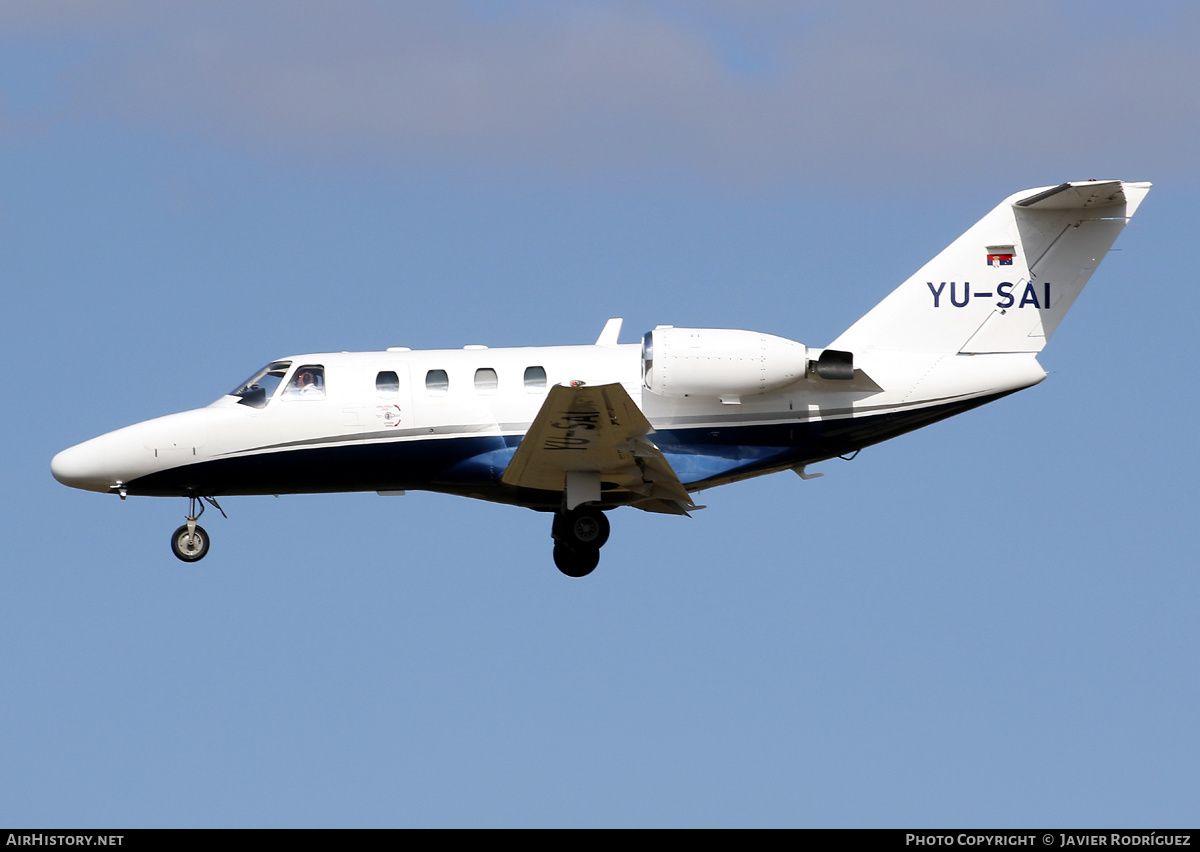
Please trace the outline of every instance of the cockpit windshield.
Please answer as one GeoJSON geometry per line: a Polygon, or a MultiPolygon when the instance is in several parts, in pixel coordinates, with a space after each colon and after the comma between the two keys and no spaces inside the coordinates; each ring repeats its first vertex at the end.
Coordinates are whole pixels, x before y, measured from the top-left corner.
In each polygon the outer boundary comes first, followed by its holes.
{"type": "Polygon", "coordinates": [[[258,371],[247,381],[229,394],[239,398],[239,403],[255,408],[264,408],[282,380],[290,367],[290,361],[276,361],[258,371]]]}

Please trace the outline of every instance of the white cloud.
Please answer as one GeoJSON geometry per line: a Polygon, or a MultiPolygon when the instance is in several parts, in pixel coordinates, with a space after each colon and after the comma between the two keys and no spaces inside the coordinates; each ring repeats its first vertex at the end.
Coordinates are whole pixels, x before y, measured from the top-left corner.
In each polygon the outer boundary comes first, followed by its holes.
{"type": "Polygon", "coordinates": [[[1188,6],[1156,16],[1141,9],[1136,30],[1123,28],[1124,7],[1014,2],[1001,10],[959,3],[846,3],[833,12],[824,4],[625,3],[404,4],[301,2],[149,5],[133,0],[109,6],[60,1],[6,4],[0,29],[27,39],[84,45],[68,84],[87,114],[158,130],[202,134],[270,156],[311,158],[342,163],[366,157],[373,166],[555,173],[584,178],[681,174],[734,185],[786,184],[808,180],[953,179],[983,170],[1028,171],[1046,179],[1078,177],[1077,169],[1192,169],[1191,139],[1200,129],[1192,88],[1200,63],[1187,41],[1198,17],[1188,6]]]}

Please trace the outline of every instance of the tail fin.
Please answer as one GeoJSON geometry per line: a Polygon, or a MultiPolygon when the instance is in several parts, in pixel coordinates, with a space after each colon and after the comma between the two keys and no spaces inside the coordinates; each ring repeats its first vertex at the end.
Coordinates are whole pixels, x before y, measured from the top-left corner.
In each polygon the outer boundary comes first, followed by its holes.
{"type": "Polygon", "coordinates": [[[1040,352],[1152,185],[1146,182],[1086,181],[1026,191],[1010,196],[831,343],[829,348],[858,352],[870,349],[975,354],[1006,352],[1040,352]]]}

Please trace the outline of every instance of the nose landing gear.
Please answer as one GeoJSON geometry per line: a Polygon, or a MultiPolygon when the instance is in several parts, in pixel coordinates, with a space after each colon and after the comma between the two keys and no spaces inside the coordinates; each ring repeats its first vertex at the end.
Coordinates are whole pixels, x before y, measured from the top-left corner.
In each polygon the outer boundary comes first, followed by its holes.
{"type": "Polygon", "coordinates": [[[599,563],[599,550],[609,537],[610,525],[603,512],[598,509],[584,506],[573,510],[556,513],[552,528],[554,543],[553,556],[556,566],[565,575],[571,577],[582,577],[591,573],[599,563]]]}
{"type": "Polygon", "coordinates": [[[176,529],[172,535],[171,544],[174,555],[179,559],[186,562],[194,562],[200,560],[207,554],[209,547],[209,536],[204,528],[196,524],[193,518],[188,523],[176,529]]]}
{"type": "Polygon", "coordinates": [[[214,498],[190,496],[189,515],[186,518],[186,523],[175,530],[171,538],[171,548],[175,556],[182,561],[190,563],[198,561],[206,555],[209,549],[210,539],[206,531],[195,522],[205,511],[205,503],[211,504],[220,511],[223,517],[227,516],[214,498]],[[198,499],[200,509],[197,514],[196,509],[198,499]]]}

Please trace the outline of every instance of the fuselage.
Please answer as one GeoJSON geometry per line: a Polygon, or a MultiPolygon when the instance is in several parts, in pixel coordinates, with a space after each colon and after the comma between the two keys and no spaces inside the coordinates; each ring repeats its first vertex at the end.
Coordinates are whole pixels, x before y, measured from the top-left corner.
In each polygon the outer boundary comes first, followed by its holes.
{"type": "MultiPolygon", "coordinates": [[[[724,399],[712,393],[663,395],[646,388],[646,353],[637,343],[578,346],[318,353],[281,358],[237,390],[205,407],[135,424],[74,446],[53,458],[52,473],[64,484],[98,492],[159,496],[208,496],[334,492],[431,490],[555,511],[562,493],[513,488],[501,482],[502,474],[553,385],[620,383],[655,428],[650,437],[689,491],[820,461],[857,450],[1035,384],[1046,375],[1030,353],[975,355],[875,351],[856,356],[854,380],[828,381],[807,370],[781,388],[724,399]]],[[[623,504],[627,495],[606,492],[605,507],[623,504]]]]}

